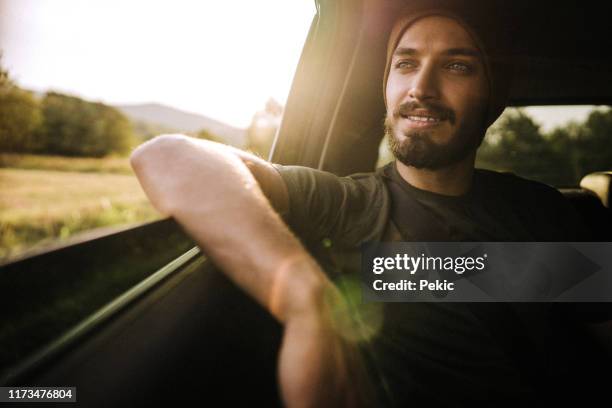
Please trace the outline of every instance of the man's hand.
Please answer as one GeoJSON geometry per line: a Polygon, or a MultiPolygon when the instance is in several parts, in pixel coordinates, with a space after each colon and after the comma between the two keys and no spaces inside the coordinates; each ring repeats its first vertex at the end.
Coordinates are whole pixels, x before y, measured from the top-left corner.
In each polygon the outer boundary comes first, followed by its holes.
{"type": "Polygon", "coordinates": [[[157,137],[135,150],[131,157],[131,163],[146,194],[159,211],[174,218],[196,241],[201,248],[227,276],[274,315],[285,327],[279,365],[279,373],[282,396],[287,406],[354,406],[361,401],[359,384],[366,375],[355,346],[336,333],[333,317],[335,308],[342,306],[342,298],[314,260],[290,231],[270,204],[269,197],[278,211],[285,211],[288,205],[286,188],[280,176],[270,164],[256,157],[221,144],[177,135],[157,137]]]}

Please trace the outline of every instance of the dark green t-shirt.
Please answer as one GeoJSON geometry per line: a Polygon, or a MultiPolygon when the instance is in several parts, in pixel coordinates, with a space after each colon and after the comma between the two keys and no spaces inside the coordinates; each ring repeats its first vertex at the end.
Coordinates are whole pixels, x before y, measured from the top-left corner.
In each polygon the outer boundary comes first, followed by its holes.
{"type": "MultiPolygon", "coordinates": [[[[290,209],[286,221],[316,254],[321,254],[321,246],[344,256],[328,255],[322,262],[332,279],[342,274],[357,274],[359,266],[358,247],[363,242],[386,240],[427,241],[588,241],[588,234],[576,213],[559,192],[548,186],[510,175],[481,170],[475,170],[471,189],[464,196],[452,197],[417,189],[401,179],[394,162],[375,172],[344,177],[298,166],[276,166],[288,187],[290,209]]],[[[384,308],[384,323],[378,335],[368,343],[368,355],[373,371],[377,372],[382,400],[391,405],[417,404],[462,406],[485,401],[507,402],[528,400],[542,384],[534,384],[533,378],[539,376],[554,378],[567,374],[559,360],[557,341],[559,318],[549,304],[513,304],[510,318],[503,305],[448,303],[385,303],[384,308]],[[496,318],[508,320],[508,330],[519,331],[518,338],[538,349],[535,377],[525,373],[524,362],[518,362],[497,328],[490,327],[496,318]]]]}

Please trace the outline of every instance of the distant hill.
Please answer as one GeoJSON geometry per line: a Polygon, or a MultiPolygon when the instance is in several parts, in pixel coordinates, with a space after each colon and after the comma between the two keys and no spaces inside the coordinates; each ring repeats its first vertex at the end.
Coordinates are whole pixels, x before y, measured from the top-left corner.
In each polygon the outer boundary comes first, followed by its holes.
{"type": "Polygon", "coordinates": [[[203,129],[219,137],[224,140],[229,144],[241,147],[244,146],[246,138],[246,130],[234,127],[213,119],[197,114],[183,111],[167,106],[154,103],[148,104],[120,105],[114,106],[134,122],[142,124],[146,123],[150,124],[152,128],[171,129],[181,132],[189,132],[194,133],[203,129]]]}

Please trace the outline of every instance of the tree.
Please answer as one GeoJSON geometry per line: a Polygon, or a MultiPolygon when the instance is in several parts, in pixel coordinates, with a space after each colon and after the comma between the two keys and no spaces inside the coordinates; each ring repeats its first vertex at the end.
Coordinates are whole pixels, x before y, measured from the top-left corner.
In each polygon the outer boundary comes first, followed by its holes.
{"type": "Polygon", "coordinates": [[[9,77],[8,71],[4,69],[1,62],[2,55],[0,52],[0,88],[3,88],[7,86],[12,85],[12,82],[9,77]]]}
{"type": "Polygon", "coordinates": [[[74,156],[88,156],[99,157],[113,153],[123,154],[127,152],[134,143],[131,125],[127,118],[117,110],[101,103],[88,102],[79,98],[49,91],[44,97],[42,103],[42,111],[44,119],[44,126],[41,132],[45,151],[49,153],[74,156]]]}
{"type": "Polygon", "coordinates": [[[559,175],[560,175],[558,159],[547,138],[541,133],[539,125],[525,112],[520,109],[505,112],[502,116],[489,130],[478,152],[477,161],[477,166],[502,171],[509,171],[525,177],[532,178],[551,184],[557,184],[561,181],[559,175]]]}
{"type": "Polygon", "coordinates": [[[584,125],[584,134],[581,139],[582,147],[588,154],[588,158],[582,160],[582,164],[584,174],[597,171],[610,170],[612,167],[612,152],[610,148],[610,138],[612,135],[612,109],[607,109],[606,111],[596,110],[590,113],[584,125]]]}
{"type": "Polygon", "coordinates": [[[209,131],[205,129],[201,129],[203,130],[198,131],[195,136],[198,138],[212,141],[216,142],[225,143],[225,141],[221,138],[209,131]]]}
{"type": "Polygon", "coordinates": [[[612,152],[609,148],[609,138],[612,133],[612,110],[594,110],[584,123],[571,122],[546,134],[541,133],[537,124],[521,109],[505,113],[491,128],[482,144],[477,157],[477,166],[502,171],[510,171],[522,176],[557,186],[577,186],[584,175],[597,171],[609,170],[612,166],[612,152]]]}
{"type": "Polygon", "coordinates": [[[31,93],[21,89],[14,84],[11,80],[8,73],[0,64],[0,150],[5,151],[16,152],[31,151],[40,148],[36,139],[36,131],[41,126],[42,118],[39,103],[31,93]]]}

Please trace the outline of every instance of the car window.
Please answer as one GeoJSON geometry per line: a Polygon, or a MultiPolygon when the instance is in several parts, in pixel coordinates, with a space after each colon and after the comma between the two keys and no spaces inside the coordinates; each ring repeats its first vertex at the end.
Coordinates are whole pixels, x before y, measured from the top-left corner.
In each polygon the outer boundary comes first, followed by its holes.
{"type": "MultiPolygon", "coordinates": [[[[532,106],[517,108],[507,108],[497,121],[489,128],[477,154],[476,167],[511,173],[558,187],[577,187],[584,176],[592,172],[605,171],[612,167],[612,151],[609,147],[609,138],[612,133],[612,109],[607,106],[532,106]]],[[[382,166],[393,159],[387,145],[385,137],[380,144],[378,166],[382,166]]]]}
{"type": "Polygon", "coordinates": [[[83,320],[105,307],[143,290],[192,260],[197,254],[193,241],[170,219],[135,228],[140,224],[159,220],[160,216],[150,205],[130,167],[128,156],[133,147],[158,134],[178,132],[244,148],[267,158],[315,10],[312,0],[285,1],[279,0],[220,2],[169,1],[33,0],[11,2],[0,0],[0,260],[4,306],[0,315],[0,371],[19,362],[80,323],[100,320],[83,320]]]}
{"type": "Polygon", "coordinates": [[[315,12],[314,2],[307,0],[287,2],[281,0],[222,2],[77,1],[30,0],[15,2],[0,2],[0,54],[0,263],[32,249],[39,249],[57,241],[67,242],[85,231],[103,227],[132,225],[159,218],[159,214],[151,207],[132,172],[127,158],[133,147],[158,134],[178,132],[246,148],[266,158],[282,114],[294,71],[315,12]]]}

